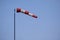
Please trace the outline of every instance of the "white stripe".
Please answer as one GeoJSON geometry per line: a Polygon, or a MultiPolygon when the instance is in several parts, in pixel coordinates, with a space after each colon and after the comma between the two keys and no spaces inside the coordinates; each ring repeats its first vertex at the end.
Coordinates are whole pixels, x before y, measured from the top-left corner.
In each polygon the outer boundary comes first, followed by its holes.
{"type": "Polygon", "coordinates": [[[21,8],[21,12],[24,13],[26,11],[22,9],[21,8]]]}
{"type": "Polygon", "coordinates": [[[34,14],[30,13],[29,12],[29,16],[32,16],[34,14]]]}

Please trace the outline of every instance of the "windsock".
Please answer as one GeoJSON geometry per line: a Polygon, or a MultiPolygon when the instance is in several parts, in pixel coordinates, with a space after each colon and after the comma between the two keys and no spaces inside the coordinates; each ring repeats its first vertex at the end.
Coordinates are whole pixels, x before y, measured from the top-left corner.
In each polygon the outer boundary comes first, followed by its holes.
{"type": "Polygon", "coordinates": [[[22,8],[17,8],[16,11],[17,13],[20,12],[33,17],[36,18],[38,17],[34,14],[33,14],[26,10],[20,9],[22,8]]]}

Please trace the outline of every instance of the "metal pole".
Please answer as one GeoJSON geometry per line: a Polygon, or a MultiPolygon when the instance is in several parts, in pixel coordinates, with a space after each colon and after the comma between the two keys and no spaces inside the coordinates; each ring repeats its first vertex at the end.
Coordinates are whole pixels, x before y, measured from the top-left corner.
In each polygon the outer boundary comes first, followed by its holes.
{"type": "Polygon", "coordinates": [[[14,40],[16,40],[15,37],[16,39],[15,29],[16,25],[15,27],[15,8],[14,11],[14,40]]]}

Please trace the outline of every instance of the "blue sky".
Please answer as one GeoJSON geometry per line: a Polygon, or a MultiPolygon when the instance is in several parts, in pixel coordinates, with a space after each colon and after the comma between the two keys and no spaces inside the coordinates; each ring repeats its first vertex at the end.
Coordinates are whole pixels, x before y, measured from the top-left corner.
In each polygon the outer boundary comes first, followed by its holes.
{"type": "Polygon", "coordinates": [[[0,0],[0,40],[13,40],[14,38],[14,33],[13,35],[14,31],[14,9],[18,8],[18,7],[29,11],[30,12],[35,14],[39,17],[36,19],[35,19],[31,17],[21,13],[16,13],[16,40],[60,40],[60,0],[0,0]]]}

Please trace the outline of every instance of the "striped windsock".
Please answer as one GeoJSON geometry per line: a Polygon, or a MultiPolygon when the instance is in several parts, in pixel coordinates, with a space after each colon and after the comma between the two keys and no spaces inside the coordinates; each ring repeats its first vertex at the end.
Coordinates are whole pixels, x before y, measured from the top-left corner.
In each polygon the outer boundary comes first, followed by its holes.
{"type": "Polygon", "coordinates": [[[33,17],[36,18],[37,18],[37,16],[33,14],[26,10],[20,9],[22,8],[17,8],[16,11],[17,13],[20,12],[33,17]]]}

